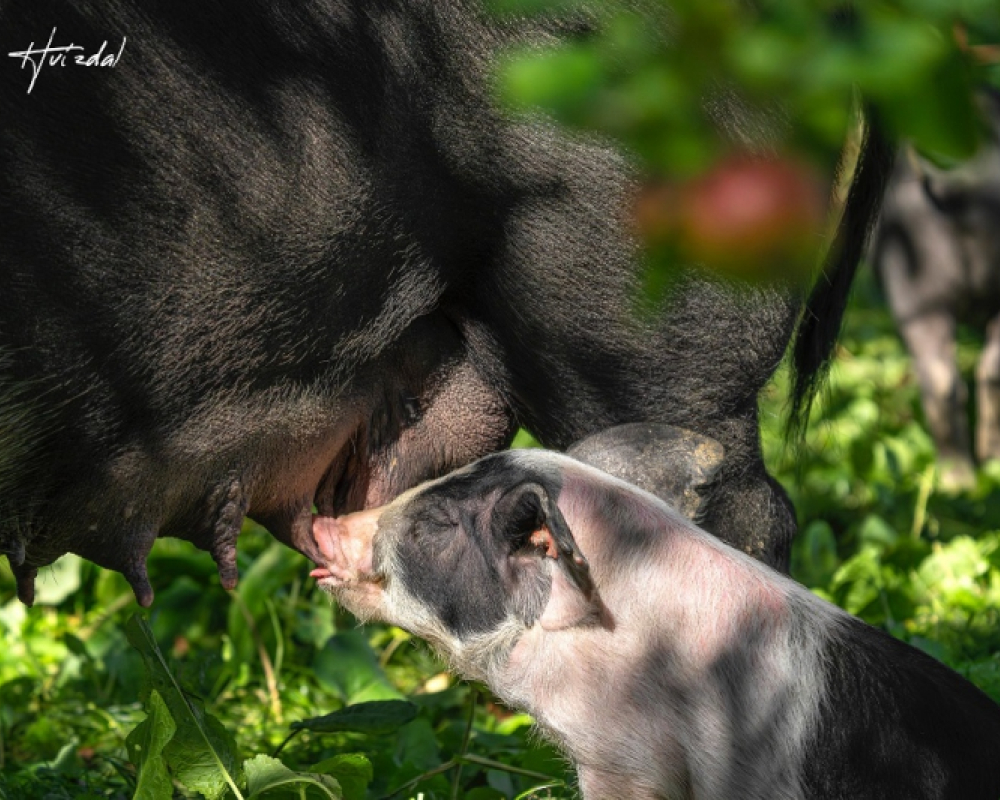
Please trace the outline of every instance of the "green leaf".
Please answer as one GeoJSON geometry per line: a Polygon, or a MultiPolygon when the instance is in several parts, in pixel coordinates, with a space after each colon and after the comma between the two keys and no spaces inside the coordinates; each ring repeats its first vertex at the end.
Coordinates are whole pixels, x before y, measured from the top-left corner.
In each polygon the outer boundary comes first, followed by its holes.
{"type": "Polygon", "coordinates": [[[510,446],[511,449],[532,448],[540,448],[542,446],[532,434],[524,428],[520,428],[514,438],[510,446]]]}
{"type": "Polygon", "coordinates": [[[291,800],[339,800],[343,797],[340,786],[336,780],[330,776],[307,773],[297,773],[289,769],[280,760],[264,755],[260,755],[245,762],[244,769],[247,779],[248,800],[255,798],[269,798],[273,800],[284,798],[291,800]]]}
{"type": "Polygon", "coordinates": [[[77,772],[78,759],[76,754],[78,743],[75,741],[64,744],[56,756],[47,766],[55,772],[72,775],[77,772]]]}
{"type": "Polygon", "coordinates": [[[985,660],[967,664],[961,671],[973,682],[989,694],[996,702],[1000,702],[1000,655],[993,653],[985,660]]]}
{"type": "Polygon", "coordinates": [[[594,99],[602,83],[603,73],[599,58],[588,48],[580,45],[566,44],[559,48],[542,52],[526,51],[508,61],[501,73],[501,94],[504,101],[513,106],[527,107],[537,105],[570,119],[583,112],[590,100],[594,99]]]}
{"type": "Polygon", "coordinates": [[[85,644],[77,637],[70,633],[66,633],[63,638],[64,643],[68,651],[81,658],[87,660],[92,660],[85,644]]]}
{"type": "Polygon", "coordinates": [[[326,733],[347,731],[374,734],[391,733],[413,720],[417,713],[417,706],[407,701],[398,700],[364,702],[349,706],[323,716],[303,720],[292,723],[290,727],[294,730],[303,729],[326,733]]]}
{"type": "Polygon", "coordinates": [[[221,797],[229,787],[240,797],[236,784],[241,777],[237,749],[233,737],[214,716],[206,713],[200,703],[180,687],[160,651],[147,622],[137,614],[130,618],[125,627],[126,635],[132,646],[138,650],[145,664],[151,687],[161,695],[177,727],[175,734],[164,749],[164,755],[175,777],[190,790],[200,792],[211,800],[221,797]]]}
{"type": "MultiPolygon", "coordinates": [[[[256,648],[244,611],[255,621],[266,619],[267,602],[273,599],[278,590],[290,584],[294,578],[302,572],[304,558],[276,541],[253,561],[252,565],[241,577],[235,593],[239,599],[229,605],[227,629],[237,655],[238,664],[257,659],[256,648]]],[[[260,632],[270,631],[270,622],[257,625],[260,632]]]]}
{"type": "Polygon", "coordinates": [[[441,760],[439,748],[433,727],[428,719],[420,717],[400,729],[397,741],[397,761],[402,764],[409,764],[421,771],[426,771],[434,768],[441,764],[441,760]]]}
{"type": "Polygon", "coordinates": [[[487,772],[487,781],[490,787],[502,797],[508,797],[515,793],[516,791],[513,779],[510,773],[490,768],[487,772]]]}
{"type": "Polygon", "coordinates": [[[898,533],[880,516],[876,514],[869,514],[862,522],[858,532],[859,541],[863,545],[870,545],[882,551],[892,548],[898,540],[898,533]]]}
{"type": "Polygon", "coordinates": [[[373,766],[367,757],[361,754],[343,754],[325,760],[311,767],[312,772],[329,775],[336,779],[342,789],[344,800],[364,800],[367,788],[373,778],[373,766]]]}
{"type": "Polygon", "coordinates": [[[69,554],[61,557],[50,566],[40,571],[36,584],[35,603],[42,605],[57,605],[79,589],[81,585],[81,569],[84,562],[82,558],[69,554]]]}
{"type": "Polygon", "coordinates": [[[318,680],[329,689],[337,693],[346,703],[351,704],[372,700],[402,699],[403,695],[394,687],[379,664],[377,656],[363,631],[352,630],[341,632],[330,638],[323,650],[318,653],[313,664],[313,671],[318,680]]]}
{"type": "Polygon", "coordinates": [[[176,725],[161,695],[154,688],[146,704],[147,715],[126,738],[126,746],[130,760],[137,770],[137,783],[133,800],[170,800],[173,796],[173,786],[163,754],[164,749],[176,732],[176,725]]]}
{"type": "Polygon", "coordinates": [[[869,545],[864,547],[838,569],[832,580],[832,586],[837,591],[838,603],[851,614],[860,615],[878,598],[884,585],[881,560],[878,550],[869,545]]]}
{"type": "Polygon", "coordinates": [[[792,563],[792,573],[795,578],[810,587],[825,585],[835,573],[840,562],[834,533],[830,525],[825,520],[815,520],[802,532],[793,544],[792,563]]]}
{"type": "Polygon", "coordinates": [[[934,593],[947,595],[956,591],[976,587],[976,578],[986,574],[989,569],[989,562],[983,555],[978,543],[969,537],[959,537],[944,545],[935,546],[932,555],[925,560],[919,569],[918,573],[921,579],[934,593]]]}
{"type": "Polygon", "coordinates": [[[52,761],[56,759],[65,743],[66,737],[55,719],[44,715],[33,718],[22,731],[21,736],[22,743],[35,750],[41,759],[48,761],[52,761]]]}

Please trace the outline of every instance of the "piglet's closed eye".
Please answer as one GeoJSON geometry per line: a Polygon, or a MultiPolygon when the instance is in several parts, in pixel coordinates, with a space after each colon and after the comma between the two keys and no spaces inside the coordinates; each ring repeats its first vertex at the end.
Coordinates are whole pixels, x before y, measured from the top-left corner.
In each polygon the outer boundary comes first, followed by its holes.
{"type": "Polygon", "coordinates": [[[602,602],[589,570],[588,562],[579,548],[566,521],[557,505],[541,485],[534,483],[524,483],[509,492],[498,504],[499,516],[509,536],[513,534],[515,542],[519,537],[515,529],[526,527],[526,540],[534,549],[538,557],[553,559],[556,567],[551,570],[551,592],[538,623],[545,631],[563,630],[582,625],[602,625],[613,627],[610,615],[602,602]]]}

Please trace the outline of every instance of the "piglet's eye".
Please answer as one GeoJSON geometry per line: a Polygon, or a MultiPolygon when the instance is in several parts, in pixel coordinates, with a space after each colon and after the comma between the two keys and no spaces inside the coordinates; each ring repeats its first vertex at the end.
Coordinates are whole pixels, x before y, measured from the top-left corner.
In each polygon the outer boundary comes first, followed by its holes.
{"type": "Polygon", "coordinates": [[[415,524],[411,526],[410,533],[415,538],[419,536],[453,531],[458,526],[459,522],[455,515],[447,508],[438,506],[431,506],[421,510],[414,518],[415,524]]]}

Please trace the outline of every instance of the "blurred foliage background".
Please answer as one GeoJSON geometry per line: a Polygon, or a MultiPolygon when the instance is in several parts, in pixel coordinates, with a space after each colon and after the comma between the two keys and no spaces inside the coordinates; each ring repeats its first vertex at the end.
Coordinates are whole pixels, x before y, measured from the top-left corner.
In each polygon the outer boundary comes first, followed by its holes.
{"type": "MultiPolygon", "coordinates": [[[[779,149],[798,151],[828,164],[838,157],[851,116],[852,101],[858,94],[875,107],[895,136],[909,138],[927,155],[956,159],[970,156],[975,146],[975,126],[969,88],[990,79],[1000,85],[1000,69],[987,54],[988,44],[1000,42],[1000,7],[992,0],[890,0],[854,4],[792,0],[680,0],[670,3],[610,0],[601,4],[594,30],[554,48],[514,53],[501,74],[502,95],[515,105],[543,108],[567,124],[610,134],[624,142],[654,171],[673,177],[705,169],[727,145],[718,135],[719,119],[711,100],[732,92],[752,107],[774,108],[779,100],[787,125],[766,129],[769,137],[780,136],[779,149]]],[[[490,0],[500,11],[542,14],[574,12],[586,16],[595,5],[584,0],[490,0]]]]}
{"type": "MultiPolygon", "coordinates": [[[[346,613],[332,608],[307,576],[310,566],[248,521],[241,543],[239,588],[230,594],[220,588],[212,559],[180,541],[158,540],[149,563],[157,596],[146,629],[129,620],[136,608],[124,578],[68,556],[39,576],[37,607],[28,611],[17,602],[5,560],[0,567],[0,798],[250,797],[451,798],[572,797],[571,777],[559,755],[532,737],[529,718],[500,707],[482,689],[456,682],[424,645],[391,626],[359,627],[346,613]],[[204,774],[187,776],[188,790],[164,777],[163,764],[214,759],[230,764],[232,786],[209,763],[204,774]],[[166,717],[189,714],[179,754],[162,745],[166,717]],[[293,724],[347,708],[355,710],[292,730],[293,724]]],[[[493,0],[497,13],[563,15],[584,21],[562,45],[513,53],[497,73],[498,89],[517,113],[548,114],[573,127],[621,141],[633,154],[655,201],[637,208],[638,226],[650,242],[652,283],[680,257],[711,262],[714,253],[698,250],[702,227],[726,241],[726,230],[738,230],[719,267],[742,278],[774,277],[774,266],[803,262],[800,229],[824,225],[810,198],[829,193],[829,174],[855,128],[860,96],[895,135],[911,140],[929,157],[945,164],[971,154],[977,135],[971,99],[973,86],[1000,78],[991,46],[1000,40],[1000,6],[993,0],[901,0],[865,3],[845,14],[841,4],[818,2],[679,0],[668,10],[657,2],[604,2],[599,12],[574,1],[493,0]],[[787,203],[749,222],[727,218],[705,185],[735,177],[758,185],[772,182],[787,203]],[[773,109],[783,109],[766,131],[775,147],[749,147],[760,161],[748,165],[738,151],[748,145],[718,131],[732,107],[773,109]],[[745,235],[775,221],[797,232],[791,245],[748,241],[745,235]],[[702,204],[708,210],[679,222],[670,215],[702,204]]],[[[941,659],[1000,699],[1000,469],[986,468],[973,491],[949,495],[938,490],[933,446],[921,422],[917,383],[871,274],[861,273],[831,377],[799,449],[786,447],[781,426],[789,379],[783,369],[761,398],[766,462],[791,494],[801,520],[792,573],[819,594],[941,659]]],[[[959,345],[963,370],[971,375],[977,343],[970,333],[959,345]]],[[[515,445],[533,444],[523,432],[515,445]]]]}
{"type": "Polygon", "coordinates": [[[634,156],[643,187],[637,199],[636,224],[647,245],[649,286],[655,293],[669,286],[677,263],[693,262],[740,279],[810,280],[829,234],[828,198],[845,190],[856,153],[860,109],[892,138],[908,141],[933,162],[948,166],[974,154],[982,127],[973,105],[973,87],[986,83],[1000,84],[1000,5],[993,0],[885,0],[861,3],[791,0],[679,0],[666,4],[657,0],[488,0],[498,12],[577,18],[579,34],[554,47],[531,46],[511,53],[498,76],[499,95],[513,108],[536,114],[539,109],[570,127],[621,141],[634,156]],[[753,203],[739,202],[752,191],[753,203]]]}

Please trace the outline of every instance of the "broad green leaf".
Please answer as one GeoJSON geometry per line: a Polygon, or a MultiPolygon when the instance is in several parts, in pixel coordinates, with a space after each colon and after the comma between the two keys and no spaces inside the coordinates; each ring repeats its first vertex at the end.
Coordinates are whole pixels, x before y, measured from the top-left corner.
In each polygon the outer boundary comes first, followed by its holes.
{"type": "Polygon", "coordinates": [[[85,644],[77,637],[70,633],[66,633],[63,638],[64,643],[69,651],[75,655],[87,660],[92,659],[85,644]]]}
{"type": "Polygon", "coordinates": [[[329,640],[314,660],[313,672],[322,684],[339,695],[346,703],[353,704],[370,700],[402,699],[403,695],[392,685],[381,666],[364,632],[359,630],[350,630],[338,633],[329,640]]]}
{"type": "Polygon", "coordinates": [[[441,757],[434,729],[429,720],[424,717],[419,717],[400,729],[397,741],[397,761],[402,764],[409,764],[422,771],[430,770],[441,764],[441,757]]]}
{"type": "Polygon", "coordinates": [[[55,772],[67,774],[72,774],[76,771],[76,767],[78,762],[76,752],[78,745],[76,741],[64,744],[56,756],[48,766],[55,772]]]}
{"type": "MultiPolygon", "coordinates": [[[[494,769],[488,769],[486,772],[488,785],[497,793],[491,797],[508,797],[514,794],[516,790],[514,782],[510,773],[494,769]]],[[[491,798],[490,795],[480,795],[481,798],[491,798]]]]}
{"type": "Polygon", "coordinates": [[[260,755],[244,762],[244,770],[247,780],[247,800],[258,798],[298,800],[339,800],[343,797],[340,786],[335,779],[327,775],[295,772],[289,769],[279,760],[265,755],[260,755]]]}
{"type": "Polygon", "coordinates": [[[57,719],[47,716],[35,716],[27,725],[21,733],[20,737],[23,744],[29,747],[37,753],[41,760],[48,761],[54,761],[65,744],[66,739],[59,727],[57,719]]]}
{"type": "Polygon", "coordinates": [[[292,723],[291,729],[305,729],[317,732],[329,732],[391,733],[413,720],[417,713],[417,706],[407,701],[398,700],[364,702],[349,706],[323,716],[307,719],[292,723]]]}
{"type": "Polygon", "coordinates": [[[552,775],[554,779],[559,780],[567,777],[572,768],[568,764],[563,754],[552,745],[545,742],[540,742],[535,746],[526,750],[518,760],[518,767],[539,773],[552,775]]]}
{"type": "Polygon", "coordinates": [[[217,718],[207,713],[192,701],[187,700],[191,711],[186,721],[179,723],[179,731],[164,750],[168,763],[177,779],[190,789],[201,792],[211,800],[223,796],[230,782],[240,778],[240,768],[236,744],[232,734],[217,718]]]}
{"type": "Polygon", "coordinates": [[[210,800],[221,797],[229,787],[236,791],[236,784],[241,777],[237,749],[233,737],[215,717],[207,713],[200,702],[180,687],[158,647],[147,622],[138,615],[133,615],[126,625],[126,634],[129,641],[139,652],[144,661],[152,690],[158,691],[165,703],[177,727],[176,733],[164,749],[164,756],[175,777],[190,790],[200,792],[210,800]]]}
{"type": "Polygon", "coordinates": [[[163,750],[176,732],[176,725],[159,692],[153,689],[147,702],[147,717],[126,737],[126,746],[130,760],[137,770],[136,790],[132,800],[170,800],[173,796],[173,786],[163,754],[163,750]]]}
{"type": "Polygon", "coordinates": [[[50,566],[40,571],[36,582],[35,603],[45,605],[57,605],[79,589],[81,584],[81,569],[84,562],[81,557],[71,554],[67,554],[58,559],[50,566]]]}
{"type": "Polygon", "coordinates": [[[345,800],[364,800],[367,788],[373,778],[373,770],[372,765],[368,758],[361,754],[343,754],[325,760],[311,767],[311,772],[332,776],[340,785],[345,800]]]}
{"type": "Polygon", "coordinates": [[[996,702],[1000,702],[1000,654],[994,653],[986,660],[966,664],[960,671],[973,682],[989,694],[996,702]]]}
{"type": "Polygon", "coordinates": [[[921,103],[901,103],[888,109],[894,122],[902,133],[914,142],[920,151],[935,161],[947,163],[951,160],[965,160],[975,153],[978,143],[978,134],[976,113],[971,94],[971,75],[963,59],[956,55],[939,63],[928,77],[926,86],[921,87],[921,103]]]}

